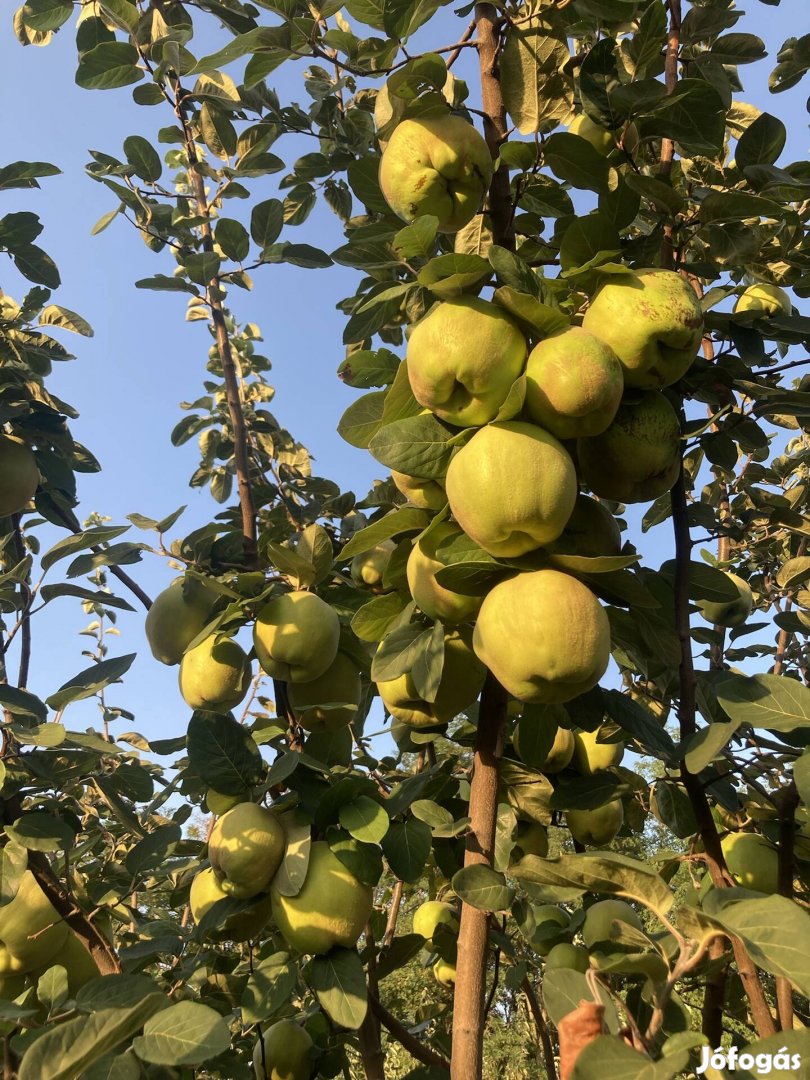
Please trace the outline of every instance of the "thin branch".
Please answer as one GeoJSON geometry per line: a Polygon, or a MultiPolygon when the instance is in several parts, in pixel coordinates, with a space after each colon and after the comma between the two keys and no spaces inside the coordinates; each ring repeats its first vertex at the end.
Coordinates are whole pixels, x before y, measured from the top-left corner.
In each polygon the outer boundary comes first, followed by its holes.
{"type": "Polygon", "coordinates": [[[539,1001],[527,975],[522,984],[522,988],[527,1000],[528,1005],[536,1027],[543,1052],[547,1076],[547,1080],[557,1080],[557,1072],[554,1051],[548,1025],[539,1001]]]}
{"type": "Polygon", "coordinates": [[[390,1033],[408,1052],[413,1057],[424,1064],[449,1071],[451,1063],[441,1055],[425,1045],[385,1008],[374,994],[368,993],[369,1003],[371,1009],[383,1025],[390,1033]]]}

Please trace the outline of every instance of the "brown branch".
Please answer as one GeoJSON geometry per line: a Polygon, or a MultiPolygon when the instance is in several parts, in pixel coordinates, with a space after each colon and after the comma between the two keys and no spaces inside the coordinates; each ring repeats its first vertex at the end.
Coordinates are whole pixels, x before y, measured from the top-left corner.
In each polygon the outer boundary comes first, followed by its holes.
{"type": "Polygon", "coordinates": [[[522,984],[522,988],[527,1000],[528,1005],[537,1030],[544,1057],[547,1080],[557,1080],[557,1074],[554,1051],[548,1026],[542,1009],[530,981],[527,975],[522,984]]]}
{"type": "Polygon", "coordinates": [[[417,1060],[424,1064],[446,1070],[450,1070],[450,1062],[441,1055],[425,1045],[385,1008],[374,994],[369,993],[368,997],[370,1007],[382,1024],[399,1043],[417,1060]]]}
{"type": "MultiPolygon", "coordinates": [[[[792,781],[780,794],[779,803],[778,890],[780,895],[792,900],[794,893],[795,814],[800,801],[795,781],[792,781]]],[[[791,1031],[793,1027],[794,1008],[792,987],[790,981],[782,976],[776,978],[777,1005],[780,1031],[791,1031]]]]}
{"type": "MultiPolygon", "coordinates": [[[[134,596],[138,599],[147,611],[152,607],[152,600],[128,574],[119,567],[109,565],[106,569],[131,591],[134,596]]],[[[64,510],[53,502],[51,509],[57,515],[68,530],[76,534],[84,531],[80,523],[73,512],[69,510],[64,510]]],[[[101,547],[95,545],[90,548],[95,554],[103,551],[101,547]]]]}
{"type": "Polygon", "coordinates": [[[449,70],[458,58],[474,33],[476,26],[474,18],[469,24],[461,38],[456,46],[447,58],[446,65],[449,70]]]}
{"type": "MultiPolygon", "coordinates": [[[[681,652],[679,672],[680,695],[678,709],[681,745],[685,744],[696,733],[696,682],[692,652],[689,613],[689,567],[692,543],[690,534],[684,473],[682,465],[679,477],[671,492],[672,515],[675,540],[675,604],[676,626],[681,652]]],[[[735,885],[726,867],[715,822],[704,790],[698,777],[689,771],[683,761],[680,767],[681,777],[693,808],[698,827],[698,833],[704,845],[707,868],[715,888],[723,888],[735,885]]],[[[764,1038],[776,1033],[776,1028],[756,969],[741,941],[732,937],[731,942],[740,977],[747,995],[758,1034],[764,1038]]]]}
{"type": "MultiPolygon", "coordinates": [[[[382,1048],[380,1022],[370,1006],[358,1031],[359,1047],[366,1080],[385,1080],[385,1055],[382,1048]]],[[[378,983],[376,965],[376,945],[370,921],[365,928],[365,936],[368,949],[367,978],[369,995],[378,996],[378,983]]]]}
{"type": "MultiPolygon", "coordinates": [[[[777,648],[772,673],[777,676],[782,674],[786,655],[793,634],[782,627],[777,638],[777,648]]],[[[796,590],[791,590],[785,599],[784,612],[790,611],[793,605],[796,590]]],[[[805,553],[808,541],[803,537],[800,541],[797,551],[796,558],[802,557],[805,553]]]]}
{"type": "MultiPolygon", "coordinates": [[[[223,373],[228,408],[232,431],[242,525],[243,549],[247,569],[255,569],[259,566],[256,511],[250,479],[250,460],[248,437],[242,404],[239,377],[227,328],[222,300],[222,289],[219,277],[215,276],[206,286],[206,299],[209,307],[223,373]]],[[[213,252],[214,239],[210,221],[210,208],[205,189],[205,182],[194,138],[185,115],[185,95],[178,80],[176,87],[176,114],[184,133],[184,142],[189,164],[189,174],[196,204],[201,219],[200,232],[204,251],[213,252]]]]}
{"type": "MultiPolygon", "coordinates": [[[[507,138],[507,122],[497,66],[499,41],[496,25],[498,21],[498,13],[494,5],[482,3],[475,7],[484,128],[484,135],[494,161],[499,156],[501,143],[507,138]]],[[[514,250],[515,244],[513,215],[508,168],[502,164],[494,175],[489,189],[488,206],[495,244],[514,250]]]]}
{"type": "Polygon", "coordinates": [[[398,879],[395,884],[392,894],[391,905],[389,910],[387,922],[382,942],[383,948],[390,948],[394,938],[403,895],[404,885],[402,880],[398,879]]]}
{"type": "MultiPolygon", "coordinates": [[[[24,610],[21,614],[21,641],[20,660],[17,684],[19,688],[26,689],[30,666],[32,640],[30,610],[32,599],[32,593],[30,587],[30,574],[27,574],[25,582],[28,594],[24,610]]],[[[12,517],[14,549],[18,564],[25,558],[25,547],[21,527],[21,514],[16,514],[12,517]]]]}
{"type": "MultiPolygon", "coordinates": [[[[475,1080],[482,1075],[483,1041],[489,914],[462,902],[458,947],[457,975],[455,983],[451,1075],[453,1080],[475,1080]]],[[[507,694],[492,674],[488,673],[479,705],[478,728],[471,783],[469,807],[470,825],[466,840],[465,867],[480,864],[492,866],[494,850],[500,759],[503,747],[503,732],[506,716],[507,694]]]]}
{"type": "Polygon", "coordinates": [[[65,887],[56,878],[47,860],[39,853],[29,852],[28,866],[49,901],[93,959],[101,975],[121,973],[122,969],[115,949],[96,926],[92,923],[83,910],[79,908],[65,887]]]}
{"type": "MultiPolygon", "coordinates": [[[[681,16],[681,0],[669,0],[668,4],[670,13],[669,30],[665,58],[665,83],[667,92],[671,94],[677,86],[678,78],[678,57],[680,46],[681,16]]],[[[674,140],[663,137],[661,147],[659,177],[665,182],[669,181],[674,161],[674,140]]],[[[671,270],[674,266],[674,230],[671,223],[664,225],[664,235],[661,252],[661,263],[663,268],[671,270]]]]}

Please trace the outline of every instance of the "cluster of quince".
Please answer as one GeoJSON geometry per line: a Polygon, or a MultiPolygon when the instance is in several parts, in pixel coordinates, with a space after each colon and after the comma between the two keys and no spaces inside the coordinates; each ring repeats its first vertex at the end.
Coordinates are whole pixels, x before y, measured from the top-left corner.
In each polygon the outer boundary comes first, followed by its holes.
{"type": "MultiPolygon", "coordinates": [[[[299,725],[309,732],[329,731],[349,725],[360,702],[362,689],[358,665],[341,647],[340,619],[334,609],[316,594],[302,589],[278,593],[260,607],[253,628],[254,652],[263,671],[272,678],[286,682],[289,701],[299,725]]],[[[145,632],[154,657],[169,666],[179,664],[179,684],[183,698],[192,709],[223,712],[233,709],[245,698],[252,680],[252,662],[244,650],[229,634],[215,631],[196,642],[214,616],[219,596],[190,574],[179,577],[155,599],[146,617],[145,632]]]]}
{"type": "MultiPolygon", "coordinates": [[[[421,728],[446,722],[477,699],[487,667],[514,698],[527,703],[564,704],[596,685],[607,667],[610,650],[609,620],[594,594],[579,578],[546,565],[549,552],[601,557],[619,554],[620,537],[614,518],[602,504],[579,491],[581,485],[601,499],[626,503],[653,500],[672,487],[680,467],[680,429],[677,414],[662,390],[679,380],[692,364],[703,336],[702,306],[688,281],[674,272],[652,269],[612,273],[591,298],[580,325],[568,325],[539,340],[528,339],[525,326],[500,304],[466,295],[436,303],[410,333],[405,364],[415,401],[446,424],[468,433],[443,478],[393,475],[393,481],[413,505],[440,511],[447,505],[453,519],[434,522],[415,543],[406,573],[412,596],[422,613],[447,625],[444,670],[434,702],[421,701],[409,674],[378,685],[380,696],[393,717],[421,728]],[[502,566],[505,576],[481,596],[458,592],[440,583],[441,552],[464,534],[502,566]]],[[[406,119],[394,130],[381,158],[380,184],[390,207],[407,221],[432,213],[446,233],[458,230],[479,210],[491,170],[485,168],[486,145],[472,126],[456,116],[406,119]]]]}

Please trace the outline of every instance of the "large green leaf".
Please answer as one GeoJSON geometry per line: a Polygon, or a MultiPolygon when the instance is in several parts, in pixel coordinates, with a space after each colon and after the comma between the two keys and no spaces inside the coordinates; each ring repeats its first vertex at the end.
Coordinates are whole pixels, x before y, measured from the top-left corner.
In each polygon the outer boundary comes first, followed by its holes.
{"type": "Polygon", "coordinates": [[[724,673],[715,683],[715,692],[718,701],[730,718],[738,724],[749,724],[754,727],[775,731],[789,732],[799,728],[810,728],[810,689],[794,679],[768,674],[759,674],[748,676],[724,673]]]}
{"type": "Polygon", "coordinates": [[[742,889],[714,889],[703,899],[703,910],[716,924],[742,940],[755,963],[773,974],[784,976],[805,996],[810,996],[810,915],[794,901],[775,895],[762,899],[742,889]]]}
{"type": "Polygon", "coordinates": [[[463,902],[479,910],[495,912],[509,910],[516,892],[507,885],[504,875],[483,864],[474,864],[457,871],[452,880],[452,888],[463,902]]]}
{"type": "Polygon", "coordinates": [[[656,1062],[628,1045],[619,1037],[603,1035],[585,1046],[578,1056],[570,1080],[669,1080],[682,1074],[689,1062],[690,1054],[688,1049],[681,1050],[656,1062]]]}
{"type": "Polygon", "coordinates": [[[131,44],[120,41],[101,43],[87,52],[81,54],[76,75],[76,84],[85,89],[109,89],[121,87],[141,80],[145,72],[138,67],[139,55],[136,48],[131,44]]]}
{"type": "Polygon", "coordinates": [[[144,1026],[143,1035],[133,1040],[133,1049],[140,1059],[154,1064],[176,1066],[199,1064],[224,1052],[230,1045],[230,1031],[224,1019],[210,1007],[195,1001],[182,1001],[161,1011],[147,1020],[144,1026]]]}
{"type": "Polygon", "coordinates": [[[358,1029],[365,1017],[368,1007],[365,973],[359,955],[353,950],[334,948],[327,955],[315,957],[312,962],[310,980],[321,1006],[332,1021],[342,1027],[352,1030],[358,1029]]]}
{"type": "Polygon", "coordinates": [[[136,653],[104,660],[78,673],[47,699],[47,704],[56,711],[61,711],[70,703],[93,696],[107,686],[120,680],[129,669],[135,659],[136,653]]]}
{"type": "Polygon", "coordinates": [[[524,17],[512,21],[506,43],[500,58],[500,71],[502,91],[507,111],[513,122],[522,134],[532,134],[548,130],[569,119],[573,112],[573,84],[570,76],[563,73],[563,68],[569,58],[569,50],[565,36],[555,33],[542,17],[524,17]]]}
{"type": "Polygon", "coordinates": [[[382,841],[382,848],[389,866],[396,876],[409,883],[417,881],[423,872],[430,853],[432,842],[432,835],[430,827],[420,820],[411,819],[403,823],[393,822],[382,841]]]}
{"type": "Polygon", "coordinates": [[[587,852],[582,854],[560,856],[543,860],[533,856],[526,856],[514,870],[516,877],[538,884],[579,888],[583,892],[601,893],[610,896],[617,896],[638,902],[665,915],[671,910],[674,901],[673,895],[663,878],[650,866],[622,855],[610,853],[587,852]]]}
{"type": "Polygon", "coordinates": [[[191,765],[207,785],[226,795],[240,795],[257,781],[263,767],[262,759],[258,747],[249,730],[240,724],[229,714],[220,714],[201,711],[195,711],[189,723],[187,742],[189,760],[191,765]]]}
{"type": "Polygon", "coordinates": [[[88,1066],[101,1059],[138,1031],[151,1016],[166,1007],[167,999],[162,993],[151,993],[130,1007],[113,1007],[99,1010],[88,1016],[80,1016],[48,1030],[35,1041],[24,1054],[19,1072],[19,1080],[76,1080],[88,1066]]]}

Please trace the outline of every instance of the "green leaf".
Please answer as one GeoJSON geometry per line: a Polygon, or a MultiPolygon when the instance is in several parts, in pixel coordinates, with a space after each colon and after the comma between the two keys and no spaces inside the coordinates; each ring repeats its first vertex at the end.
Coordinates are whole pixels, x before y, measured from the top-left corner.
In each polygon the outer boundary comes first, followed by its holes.
{"type": "Polygon", "coordinates": [[[142,80],[144,73],[138,66],[139,56],[136,48],[128,43],[117,41],[103,43],[80,55],[75,82],[84,89],[111,89],[120,87],[142,80]]]}
{"type": "Polygon", "coordinates": [[[354,634],[362,641],[379,642],[386,634],[391,624],[401,616],[409,603],[408,599],[398,592],[392,592],[374,598],[356,611],[351,620],[351,627],[354,634]]]}
{"type": "Polygon", "coordinates": [[[755,62],[766,55],[765,45],[762,39],[753,34],[743,33],[730,33],[721,36],[715,40],[710,50],[710,55],[721,64],[735,65],[755,62]]]}
{"type": "Polygon", "coordinates": [[[210,1007],[194,1001],[182,1001],[161,1011],[144,1024],[143,1035],[133,1040],[132,1046],[134,1051],[141,1060],[156,1064],[175,1066],[199,1064],[225,1052],[230,1046],[230,1031],[224,1019],[210,1007]]]}
{"type": "Polygon", "coordinates": [[[341,807],[339,814],[340,825],[359,841],[372,844],[377,844],[382,840],[388,831],[390,823],[389,817],[383,807],[372,799],[366,796],[359,796],[356,800],[341,807]]]}
{"type": "Polygon", "coordinates": [[[101,1009],[89,1016],[80,1016],[48,1030],[29,1046],[23,1057],[19,1073],[19,1080],[73,1080],[92,1064],[101,1059],[135,1034],[151,1016],[166,1006],[167,999],[163,993],[154,993],[142,998],[132,1006],[101,1009]]]}
{"type": "Polygon", "coordinates": [[[785,590],[810,579],[810,557],[804,556],[787,560],[778,571],[776,578],[778,585],[785,590]]]}
{"type": "Polygon", "coordinates": [[[643,706],[626,695],[614,690],[603,691],[603,701],[607,715],[632,737],[637,741],[643,750],[666,761],[674,759],[675,748],[670,735],[643,706]]]}
{"type": "Polygon", "coordinates": [[[430,523],[431,517],[429,512],[413,507],[405,506],[392,511],[368,526],[355,532],[351,538],[342,549],[340,558],[343,560],[371,550],[385,540],[412,532],[421,532],[430,523]]]}
{"type": "Polygon", "coordinates": [[[216,243],[227,258],[237,262],[242,262],[247,257],[250,247],[250,240],[247,230],[238,220],[226,218],[220,218],[216,225],[215,234],[216,243]]]}
{"type": "Polygon", "coordinates": [[[666,916],[673,904],[673,894],[661,876],[653,869],[637,860],[613,853],[586,852],[582,854],[567,855],[541,860],[531,856],[525,857],[515,869],[515,876],[539,884],[574,887],[584,892],[600,893],[636,901],[666,916]]]}
{"type": "Polygon", "coordinates": [[[417,274],[417,282],[442,300],[459,296],[466,290],[474,290],[490,277],[491,269],[489,262],[479,255],[453,253],[438,256],[430,260],[417,274]]]}
{"type": "Polygon", "coordinates": [[[718,757],[739,727],[739,722],[725,723],[714,722],[697,731],[688,739],[684,756],[684,763],[689,771],[696,774],[700,772],[718,757]]]}
{"type": "Polygon", "coordinates": [[[255,783],[263,771],[263,763],[259,749],[249,730],[239,723],[229,714],[198,711],[194,712],[188,725],[187,748],[190,763],[206,785],[225,795],[239,795],[255,783]]]}
{"type": "Polygon", "coordinates": [[[635,1050],[614,1036],[602,1035],[584,1047],[577,1057],[570,1080],[669,1080],[682,1074],[689,1062],[690,1054],[687,1048],[654,1063],[647,1055],[635,1050]]]}
{"type": "Polygon", "coordinates": [[[702,901],[702,911],[721,927],[742,940],[755,964],[773,974],[785,977],[806,997],[810,994],[810,915],[794,901],[776,895],[765,898],[754,898],[752,894],[742,889],[714,889],[702,901]]]}
{"type": "MultiPolygon", "coordinates": [[[[273,881],[273,888],[284,896],[294,896],[299,893],[304,883],[308,868],[311,845],[311,823],[305,814],[297,809],[285,813],[281,819],[285,831],[286,845],[284,859],[273,881]]],[[[298,754],[291,752],[287,755],[291,758],[299,758],[298,754]]]]}
{"type": "Polygon", "coordinates": [[[739,139],[735,154],[736,165],[743,171],[749,166],[775,164],[785,146],[787,135],[787,129],[781,120],[767,112],[763,112],[745,131],[739,139]]]}
{"type": "Polygon", "coordinates": [[[658,820],[680,839],[686,839],[692,836],[698,831],[698,827],[691,801],[685,791],[680,785],[668,780],[656,780],[653,784],[650,799],[650,809],[658,820]]]}
{"type": "Polygon", "coordinates": [[[4,905],[10,902],[16,895],[28,864],[28,855],[27,848],[11,841],[0,848],[0,903],[4,905]]]}
{"type": "Polygon", "coordinates": [[[18,161],[0,168],[0,190],[6,190],[14,188],[38,188],[37,178],[59,175],[62,171],[50,163],[18,161]]]}
{"type": "Polygon", "coordinates": [[[147,182],[156,182],[162,174],[162,165],[160,157],[148,140],[140,136],[135,135],[125,139],[123,145],[127,160],[140,178],[147,182]]]}
{"type": "Polygon", "coordinates": [[[128,531],[129,526],[97,526],[67,537],[53,545],[42,558],[41,565],[43,570],[47,570],[59,560],[91,547],[102,544],[119,536],[128,531]]]}
{"type": "Polygon", "coordinates": [[[70,703],[93,696],[100,690],[113,683],[119,681],[130,667],[137,654],[129,654],[101,661],[77,674],[46,700],[49,707],[56,711],[62,710],[70,703]]]}
{"type": "Polygon", "coordinates": [[[723,709],[733,721],[773,731],[789,732],[799,728],[810,727],[810,689],[793,679],[775,675],[761,674],[746,676],[724,673],[714,685],[717,699],[723,709]]]}
{"type": "Polygon", "coordinates": [[[0,687],[0,707],[13,715],[45,721],[48,713],[47,706],[36,696],[25,690],[2,683],[0,687]]]}
{"type": "Polygon", "coordinates": [[[71,16],[73,9],[72,0],[27,0],[22,9],[22,16],[25,26],[33,30],[40,32],[54,31],[63,25],[71,16]]]}
{"type": "Polygon", "coordinates": [[[20,274],[36,284],[40,284],[52,289],[60,286],[61,280],[58,269],[49,255],[41,248],[33,244],[28,244],[16,248],[13,253],[13,259],[16,267],[20,274]]]}
{"type": "Polygon", "coordinates": [[[707,82],[697,79],[682,79],[673,92],[660,100],[645,121],[645,133],[668,137],[680,143],[687,154],[703,154],[713,157],[722,149],[725,132],[726,111],[720,94],[707,82]]]}
{"type": "Polygon", "coordinates": [[[583,137],[569,133],[555,133],[546,140],[543,151],[545,164],[561,179],[582,190],[601,192],[607,190],[608,174],[608,166],[606,158],[601,154],[583,137]]]}
{"type": "Polygon", "coordinates": [[[255,243],[263,248],[275,242],[280,234],[283,224],[283,205],[279,199],[270,199],[255,205],[251,213],[250,233],[255,243]]]}
{"type": "MultiPolygon", "coordinates": [[[[565,969],[545,971],[543,982],[543,1000],[552,1021],[557,1026],[561,1019],[575,1009],[582,1000],[593,1000],[593,995],[590,990],[585,976],[579,972],[565,969]]],[[[606,988],[599,985],[598,991],[602,1002],[605,1006],[605,1024],[612,1034],[618,1030],[619,1025],[615,1007],[606,988]]]]}
{"type": "Polygon", "coordinates": [[[220,273],[221,259],[213,252],[205,252],[205,251],[186,256],[183,261],[183,268],[193,282],[202,285],[207,285],[220,273]]]}
{"type": "Polygon", "coordinates": [[[404,419],[384,426],[371,439],[368,447],[377,461],[391,469],[427,479],[441,479],[446,473],[453,450],[450,440],[456,433],[430,413],[404,419]]]}
{"type": "Polygon", "coordinates": [[[388,386],[393,382],[401,363],[400,358],[386,347],[375,350],[363,350],[353,353],[342,362],[337,371],[338,376],[346,385],[359,389],[388,386]]]}
{"type": "MultiPolygon", "coordinates": [[[[135,610],[128,602],[111,594],[102,591],[98,591],[67,583],[43,586],[40,590],[40,597],[47,603],[59,597],[66,597],[79,598],[106,607],[129,611],[135,610]]],[[[2,688],[0,688],[0,695],[2,695],[2,688]]]]}
{"type": "Polygon", "coordinates": [[[68,998],[68,978],[66,968],[56,963],[37,979],[36,990],[37,998],[49,1013],[58,1008],[68,998]]]}
{"type": "Polygon", "coordinates": [[[618,232],[612,222],[597,212],[581,218],[575,218],[563,235],[560,247],[560,261],[563,271],[568,273],[596,266],[615,256],[619,252],[621,244],[618,232]]]}
{"type": "Polygon", "coordinates": [[[359,955],[353,950],[334,948],[326,956],[317,956],[312,960],[310,981],[322,1008],[334,1023],[349,1030],[357,1030],[365,1018],[368,1007],[365,973],[359,955]]]}
{"type": "Polygon", "coordinates": [[[289,955],[285,951],[272,954],[254,967],[242,996],[241,1007],[243,1024],[261,1023],[275,1015],[288,1003],[295,990],[298,980],[297,966],[290,961],[289,955]]]}
{"type": "Polygon", "coordinates": [[[430,215],[425,215],[417,219],[411,224],[400,230],[394,237],[391,243],[394,251],[400,259],[427,258],[431,255],[435,247],[439,219],[430,215]]]}
{"type": "Polygon", "coordinates": [[[407,883],[417,882],[423,872],[432,846],[432,830],[422,821],[412,819],[403,823],[393,822],[383,840],[381,845],[386,859],[393,873],[407,883]]]}
{"type": "Polygon", "coordinates": [[[39,326],[52,326],[72,332],[88,338],[93,337],[93,330],[89,323],[79,315],[67,308],[54,304],[45,307],[40,313],[38,320],[39,326]]]}
{"type": "Polygon", "coordinates": [[[532,336],[538,335],[542,337],[550,336],[567,328],[570,324],[568,317],[562,312],[548,305],[542,303],[534,297],[509,286],[503,286],[495,290],[493,300],[512,314],[532,336]]]}
{"type": "Polygon", "coordinates": [[[565,37],[555,32],[542,16],[524,17],[513,20],[500,60],[500,72],[502,91],[507,112],[522,135],[550,130],[558,124],[569,119],[573,111],[573,86],[571,78],[562,71],[570,56],[565,37]]]}
{"type": "Polygon", "coordinates": [[[463,868],[455,873],[452,879],[452,888],[463,902],[479,910],[494,912],[509,910],[516,892],[507,885],[504,875],[483,864],[475,864],[463,868]]]}
{"type": "Polygon", "coordinates": [[[361,397],[346,409],[337,426],[337,430],[343,439],[351,445],[361,449],[367,449],[371,441],[381,428],[386,395],[385,391],[374,391],[361,397]]]}

